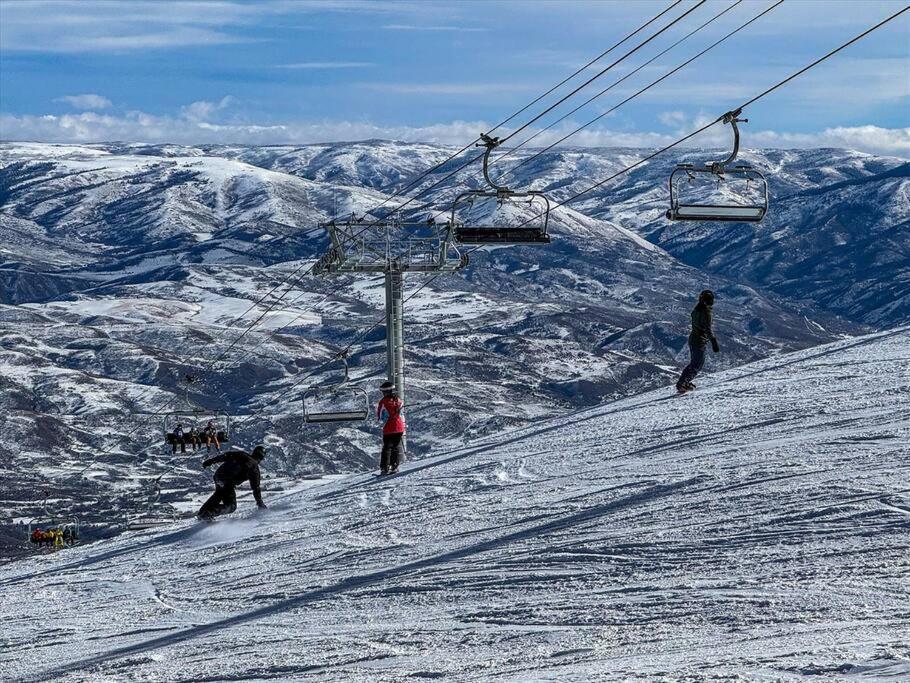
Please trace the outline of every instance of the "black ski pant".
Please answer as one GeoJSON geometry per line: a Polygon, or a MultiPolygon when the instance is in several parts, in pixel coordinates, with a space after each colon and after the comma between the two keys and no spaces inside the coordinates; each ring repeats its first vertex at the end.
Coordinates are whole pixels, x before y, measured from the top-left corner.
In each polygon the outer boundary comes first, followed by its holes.
{"type": "Polygon", "coordinates": [[[706,350],[706,346],[690,340],[689,344],[690,354],[690,362],[683,371],[677,383],[677,387],[681,387],[692,382],[702,369],[705,362],[706,350]]]}
{"type": "Polygon", "coordinates": [[[234,487],[216,479],[215,482],[216,487],[214,492],[210,497],[202,506],[197,514],[200,517],[213,517],[234,512],[237,506],[236,499],[236,492],[234,487]]]}
{"type": "Polygon", "coordinates": [[[381,471],[385,473],[391,470],[398,468],[401,458],[403,433],[396,433],[392,434],[383,434],[383,445],[381,455],[381,471]]]}

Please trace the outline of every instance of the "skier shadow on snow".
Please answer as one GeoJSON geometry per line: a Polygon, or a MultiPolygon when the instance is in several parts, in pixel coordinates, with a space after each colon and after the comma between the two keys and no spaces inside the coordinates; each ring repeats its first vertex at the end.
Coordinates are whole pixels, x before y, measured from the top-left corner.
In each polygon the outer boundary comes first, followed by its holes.
{"type": "Polygon", "coordinates": [[[563,515],[544,523],[438,555],[342,580],[331,585],[245,613],[226,618],[116,649],[37,674],[28,680],[45,680],[93,667],[97,667],[124,657],[130,657],[161,648],[175,646],[204,635],[303,607],[312,603],[351,591],[375,585],[382,586],[416,572],[504,547],[510,544],[564,530],[597,520],[624,509],[653,501],[680,492],[697,493],[704,489],[696,486],[710,479],[703,474],[691,478],[666,484],[657,484],[635,493],[568,515],[563,515]]]}

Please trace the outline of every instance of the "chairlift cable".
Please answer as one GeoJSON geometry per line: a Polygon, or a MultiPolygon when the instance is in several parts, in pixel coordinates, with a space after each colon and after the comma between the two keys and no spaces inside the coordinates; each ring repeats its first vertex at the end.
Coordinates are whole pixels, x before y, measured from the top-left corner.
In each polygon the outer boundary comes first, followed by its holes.
{"type": "Polygon", "coordinates": [[[867,36],[868,35],[906,12],[910,9],[910,4],[901,9],[845,43],[827,53],[801,69],[774,85],[770,87],[738,107],[739,110],[744,109],[774,91],[826,60],[867,36]]]}
{"type": "MultiPolygon", "coordinates": [[[[576,200],[621,175],[625,174],[652,159],[696,136],[715,125],[724,121],[728,114],[737,113],[821,63],[845,49],[910,10],[910,4],[898,11],[834,49],[737,107],[695,130],[639,160],[553,206],[554,210],[576,200]]],[[[541,217],[537,215],[525,220],[518,228],[541,217]]]]}
{"type": "MultiPolygon", "coordinates": [[[[512,155],[518,150],[566,119],[570,116],[633,76],[676,47],[742,3],[745,0],[737,0],[733,3],[645,62],[629,73],[613,83],[559,118],[538,131],[515,147],[511,148],[490,162],[492,164],[497,163],[512,155]]],[[[512,173],[518,168],[551,148],[551,145],[528,159],[508,170],[499,177],[500,181],[512,173]]],[[[612,112],[647,89],[647,87],[599,116],[595,121],[612,112]]],[[[582,127],[560,140],[560,142],[580,131],[582,127]]],[[[700,56],[712,48],[709,48],[698,54],[700,56]]],[[[718,41],[713,47],[723,41],[718,41]]],[[[650,85],[654,85],[659,81],[656,81],[650,85]]],[[[725,39],[733,34],[728,34],[725,39]]]]}
{"type": "Polygon", "coordinates": [[[668,78],[747,27],[782,4],[785,0],[779,0],[774,4],[770,6],[751,19],[725,35],[684,62],[642,88],[632,95],[592,119],[556,141],[525,159],[507,171],[503,177],[510,174],[539,157],[587,127],[593,124],[622,106],[668,78]]]}
{"type": "MultiPolygon", "coordinates": [[[[506,118],[489,130],[487,135],[504,126],[555,91],[599,61],[611,52],[653,23],[682,2],[684,0],[676,0],[663,10],[596,57],[584,65],[542,94],[506,118]]],[[[421,180],[443,167],[448,163],[467,151],[477,142],[481,140],[480,135],[466,145],[429,169],[423,172],[419,176],[404,187],[397,190],[375,207],[362,213],[362,217],[373,213],[387,204],[388,202],[419,184],[421,180]]]]}
{"type": "Polygon", "coordinates": [[[640,49],[644,47],[685,18],[708,1],[700,0],[695,5],[627,52],[608,66],[603,69],[566,95],[498,142],[500,145],[514,137],[583,89],[640,49]]]}
{"type": "MultiPolygon", "coordinates": [[[[576,94],[643,47],[671,28],[708,1],[700,0],[696,4],[674,19],[665,26],[645,39],[606,67],[538,114],[530,120],[498,141],[499,146],[517,135],[551,111],[576,94]]],[[[484,157],[486,150],[477,155],[472,157],[434,183],[422,189],[403,203],[397,206],[392,213],[400,211],[421,196],[441,185],[465,168],[484,157]]],[[[363,228],[358,235],[379,223],[379,218],[363,228]]]]}

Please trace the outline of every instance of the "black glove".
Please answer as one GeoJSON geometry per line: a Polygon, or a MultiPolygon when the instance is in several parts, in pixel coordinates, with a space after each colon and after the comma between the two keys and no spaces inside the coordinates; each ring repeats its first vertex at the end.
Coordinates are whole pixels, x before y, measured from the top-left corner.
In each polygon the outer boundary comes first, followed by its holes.
{"type": "Polygon", "coordinates": [[[718,345],[717,339],[712,337],[711,340],[712,351],[717,354],[720,350],[719,343],[718,345]]]}

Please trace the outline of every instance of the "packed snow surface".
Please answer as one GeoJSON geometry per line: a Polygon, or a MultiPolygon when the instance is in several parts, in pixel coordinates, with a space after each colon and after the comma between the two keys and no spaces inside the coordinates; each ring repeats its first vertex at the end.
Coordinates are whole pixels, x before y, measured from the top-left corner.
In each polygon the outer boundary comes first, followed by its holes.
{"type": "Polygon", "coordinates": [[[236,515],[209,526],[189,522],[8,564],[0,570],[0,680],[114,681],[290,680],[390,681],[438,678],[469,681],[716,680],[910,680],[910,490],[906,476],[910,441],[910,327],[772,358],[703,378],[696,392],[678,397],[663,389],[548,420],[406,465],[398,476],[352,475],[314,482],[291,493],[264,496],[271,508],[259,514],[245,496],[236,515]]]}

